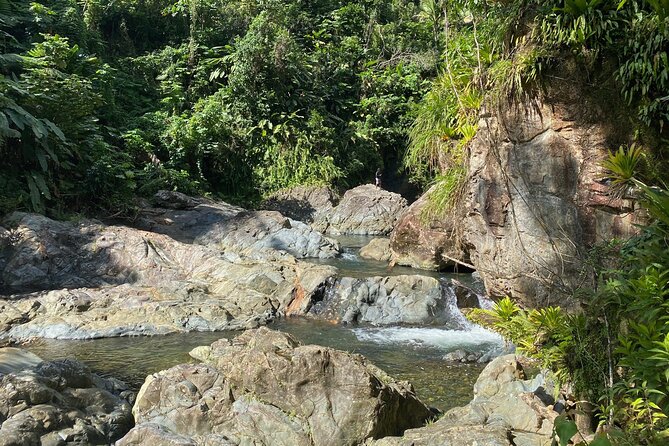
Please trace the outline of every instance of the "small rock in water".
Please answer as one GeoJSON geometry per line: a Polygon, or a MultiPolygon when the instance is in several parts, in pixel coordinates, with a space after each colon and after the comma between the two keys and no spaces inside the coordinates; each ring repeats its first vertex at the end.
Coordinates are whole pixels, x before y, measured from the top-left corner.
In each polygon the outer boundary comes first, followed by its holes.
{"type": "Polygon", "coordinates": [[[462,349],[458,349],[445,355],[443,359],[447,361],[465,363],[470,363],[479,362],[483,355],[483,353],[479,352],[470,352],[462,349]]]}

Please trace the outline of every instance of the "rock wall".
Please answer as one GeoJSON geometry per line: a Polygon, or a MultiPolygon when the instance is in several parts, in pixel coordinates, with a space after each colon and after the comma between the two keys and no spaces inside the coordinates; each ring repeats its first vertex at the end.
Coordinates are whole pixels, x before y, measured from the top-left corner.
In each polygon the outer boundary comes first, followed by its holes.
{"type": "Polygon", "coordinates": [[[583,263],[588,251],[595,243],[615,237],[627,237],[635,232],[634,225],[642,220],[631,201],[612,198],[601,163],[612,149],[629,140],[632,128],[622,106],[614,101],[618,94],[601,88],[595,91],[579,79],[583,77],[567,66],[560,71],[561,79],[552,79],[545,92],[538,97],[517,102],[503,102],[481,114],[477,134],[470,145],[469,170],[465,195],[455,216],[435,222],[420,222],[421,199],[413,205],[398,224],[391,237],[391,245],[397,256],[407,262],[438,266],[445,264],[439,253],[474,265],[484,281],[488,293],[494,297],[509,295],[526,305],[539,306],[554,304],[569,305],[567,297],[580,287],[589,286],[591,278],[584,272],[583,263]]]}

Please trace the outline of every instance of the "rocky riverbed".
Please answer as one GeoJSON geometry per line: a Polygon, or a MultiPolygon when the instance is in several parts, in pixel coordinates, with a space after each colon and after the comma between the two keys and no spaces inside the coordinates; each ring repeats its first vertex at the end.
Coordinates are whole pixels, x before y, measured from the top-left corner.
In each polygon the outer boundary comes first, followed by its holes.
{"type": "MultiPolygon", "coordinates": [[[[127,384],[91,373],[85,365],[69,359],[42,362],[24,353],[14,352],[13,368],[0,369],[4,390],[0,392],[0,439],[0,445],[29,444],[107,444],[118,439],[121,444],[355,444],[400,435],[407,429],[419,429],[436,413],[418,399],[411,384],[395,380],[361,356],[326,347],[304,345],[285,333],[255,328],[292,315],[362,331],[368,342],[422,342],[428,328],[437,332],[474,333],[457,308],[481,304],[477,292],[461,283],[417,271],[401,275],[381,267],[377,274],[349,276],[335,265],[349,254],[332,235],[351,234],[388,235],[408,205],[399,196],[368,185],[347,192],[341,200],[328,193],[302,191],[294,201],[289,194],[267,202],[267,211],[248,211],[225,203],[160,191],[131,224],[106,224],[93,220],[58,222],[39,215],[16,213],[4,218],[0,232],[0,339],[15,343],[41,339],[78,340],[133,336],[252,329],[231,340],[222,339],[191,353],[201,364],[181,364],[149,375],[134,405],[132,419],[127,414],[135,396],[127,384]],[[281,213],[287,202],[286,214],[305,219],[300,222],[281,213]]],[[[463,358],[489,360],[491,355],[464,351],[451,365],[463,358]]],[[[489,435],[501,435],[521,428],[510,422],[489,435]]],[[[459,425],[472,420],[457,419],[459,425]]]]}

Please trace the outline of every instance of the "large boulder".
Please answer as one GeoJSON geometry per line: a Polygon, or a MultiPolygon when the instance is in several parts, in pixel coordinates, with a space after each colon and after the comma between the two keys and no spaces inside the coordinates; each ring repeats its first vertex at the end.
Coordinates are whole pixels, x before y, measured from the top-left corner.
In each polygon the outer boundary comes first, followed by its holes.
{"type": "Polygon", "coordinates": [[[428,426],[406,431],[402,437],[386,438],[369,443],[375,446],[473,446],[479,445],[494,446],[548,446],[552,444],[553,425],[558,413],[553,409],[555,402],[552,396],[554,383],[541,374],[531,380],[526,380],[522,366],[514,355],[506,355],[497,358],[487,365],[479,377],[474,387],[474,398],[467,406],[452,409],[436,422],[428,426]]]}
{"type": "Polygon", "coordinates": [[[205,364],[186,364],[149,376],[139,392],[133,411],[138,426],[117,444],[123,446],[146,444],[147,438],[155,445],[228,445],[251,444],[302,445],[356,445],[368,438],[378,438],[388,435],[400,435],[406,429],[422,425],[431,415],[429,409],[418,401],[409,383],[397,382],[360,356],[314,345],[303,346],[290,335],[262,328],[248,331],[231,341],[222,339],[209,346],[197,348],[190,354],[205,364]]]}
{"type": "Polygon", "coordinates": [[[134,424],[130,401],[134,395],[118,380],[102,378],[92,374],[83,364],[70,360],[39,363],[33,368],[4,375],[0,374],[0,446],[76,445],[107,445],[124,436],[134,424]]]}
{"type": "Polygon", "coordinates": [[[467,256],[457,238],[458,219],[429,214],[426,209],[429,203],[430,197],[434,190],[434,186],[413,203],[400,218],[390,236],[390,247],[392,251],[392,258],[395,264],[430,270],[438,270],[448,267],[457,266],[457,261],[468,261],[467,256]]]}
{"type": "Polygon", "coordinates": [[[249,211],[228,204],[224,202],[186,196],[177,192],[159,191],[153,198],[153,207],[144,207],[135,223],[140,229],[164,234],[182,242],[213,246],[223,251],[232,252],[244,257],[275,259],[286,253],[299,258],[331,258],[337,256],[340,250],[337,242],[322,235],[303,222],[294,220],[274,211],[249,211]]]}
{"type": "Polygon", "coordinates": [[[406,200],[398,194],[390,192],[370,184],[357,187],[346,192],[337,206],[329,213],[324,214],[314,222],[313,226],[320,231],[335,235],[348,234],[371,235],[386,235],[390,233],[407,206],[406,200]]]}
{"type": "Polygon", "coordinates": [[[297,186],[292,188],[281,190],[271,195],[261,203],[260,208],[266,210],[277,211],[289,218],[307,223],[312,223],[318,220],[331,211],[337,204],[339,200],[339,196],[330,188],[326,186],[297,186]]]}
{"type": "Polygon", "coordinates": [[[312,305],[309,315],[326,320],[347,323],[361,322],[376,325],[442,325],[454,324],[457,319],[452,313],[457,310],[453,291],[449,285],[431,277],[416,275],[401,275],[385,277],[374,277],[362,279],[346,277],[340,278],[324,295],[324,299],[312,305]]]}
{"type": "Polygon", "coordinates": [[[336,273],[335,268],[300,262],[288,255],[272,262],[224,258],[218,250],[179,242],[167,236],[120,226],[106,226],[89,220],[76,223],[58,222],[34,214],[14,214],[9,220],[14,228],[12,232],[16,240],[1,276],[0,293],[0,328],[16,340],[37,337],[76,339],[97,337],[246,328],[262,324],[292,308],[307,312],[308,305],[291,306],[296,299],[310,301],[312,296],[323,292],[328,279],[336,273]]]}

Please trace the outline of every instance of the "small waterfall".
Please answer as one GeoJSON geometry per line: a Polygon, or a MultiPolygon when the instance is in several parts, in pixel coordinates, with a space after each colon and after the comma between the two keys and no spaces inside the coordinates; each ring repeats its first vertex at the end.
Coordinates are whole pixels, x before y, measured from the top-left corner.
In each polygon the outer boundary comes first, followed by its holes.
{"type": "Polygon", "coordinates": [[[447,314],[447,321],[454,326],[457,330],[470,331],[476,326],[463,315],[458,306],[458,299],[453,285],[450,279],[442,278],[440,281],[442,296],[445,302],[445,310],[447,314]]]}
{"type": "Polygon", "coordinates": [[[494,305],[494,301],[486,296],[481,294],[477,294],[479,304],[479,308],[487,310],[489,310],[493,309],[494,305]]]}
{"type": "Polygon", "coordinates": [[[323,291],[314,296],[315,297],[313,305],[309,310],[309,313],[313,314],[329,320],[338,320],[338,315],[334,311],[335,306],[328,304],[337,298],[337,287],[340,280],[339,278],[332,276],[325,282],[323,291]]]}
{"type": "Polygon", "coordinates": [[[348,250],[344,250],[341,254],[341,257],[343,260],[355,262],[360,262],[361,260],[360,258],[356,253],[347,251],[348,250]]]}

